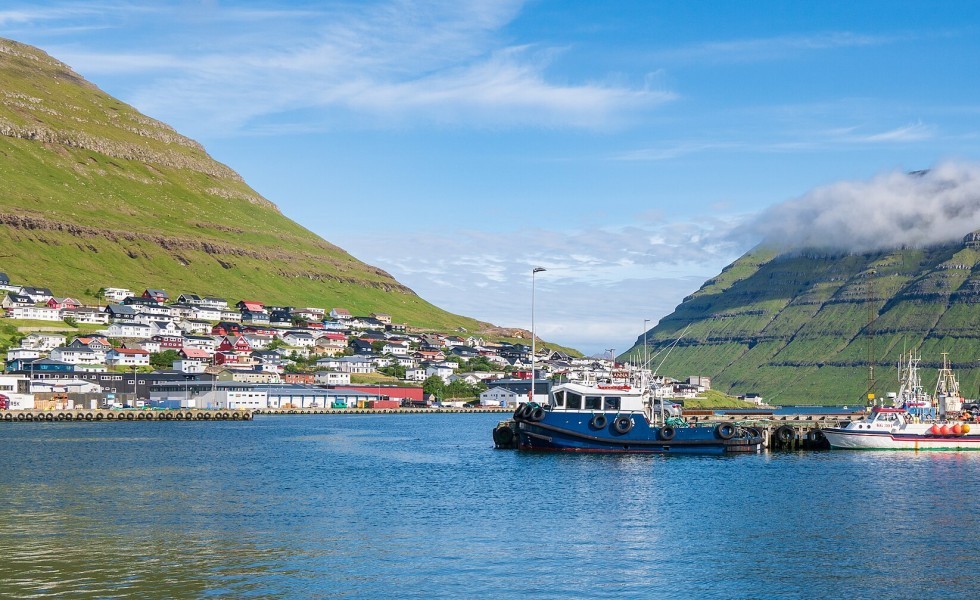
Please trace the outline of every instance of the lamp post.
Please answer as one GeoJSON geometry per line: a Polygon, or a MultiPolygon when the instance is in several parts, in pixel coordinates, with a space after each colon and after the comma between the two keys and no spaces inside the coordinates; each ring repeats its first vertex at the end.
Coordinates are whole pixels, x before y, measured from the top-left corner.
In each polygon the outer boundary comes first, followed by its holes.
{"type": "Polygon", "coordinates": [[[532,358],[531,385],[529,393],[529,402],[533,402],[535,394],[536,346],[535,321],[535,277],[537,273],[547,271],[542,267],[534,267],[532,270],[532,285],[531,308],[531,323],[532,345],[532,358]]]}

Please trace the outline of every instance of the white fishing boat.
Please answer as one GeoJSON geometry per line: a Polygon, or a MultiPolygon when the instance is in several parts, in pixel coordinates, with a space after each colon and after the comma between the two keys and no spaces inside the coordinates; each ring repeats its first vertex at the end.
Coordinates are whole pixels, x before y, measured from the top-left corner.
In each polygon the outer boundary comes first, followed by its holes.
{"type": "Polygon", "coordinates": [[[905,409],[897,407],[874,407],[869,418],[853,421],[844,428],[827,428],[822,430],[832,448],[865,449],[924,450],[980,450],[980,425],[954,421],[942,423],[936,422],[920,422],[905,409]]]}
{"type": "Polygon", "coordinates": [[[893,396],[893,406],[874,406],[869,417],[856,420],[841,428],[827,428],[822,430],[832,448],[912,450],[980,450],[980,424],[966,422],[970,416],[959,412],[962,405],[958,384],[949,366],[947,355],[943,353],[943,361],[936,397],[939,401],[938,414],[931,398],[923,390],[918,373],[919,357],[910,352],[908,360],[900,370],[902,383],[899,393],[893,396]]]}

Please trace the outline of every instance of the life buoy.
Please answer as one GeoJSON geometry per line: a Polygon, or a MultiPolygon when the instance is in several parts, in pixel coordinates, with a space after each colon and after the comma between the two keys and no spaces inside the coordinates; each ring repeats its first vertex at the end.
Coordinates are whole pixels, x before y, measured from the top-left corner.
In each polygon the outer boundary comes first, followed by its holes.
{"type": "Polygon", "coordinates": [[[670,425],[666,425],[660,428],[659,435],[662,440],[668,441],[673,439],[675,435],[676,431],[674,427],[670,425]]]}
{"type": "Polygon", "coordinates": [[[623,434],[628,433],[632,429],[633,425],[633,421],[629,416],[625,415],[621,415],[614,420],[613,426],[616,432],[623,434]]]}
{"type": "Polygon", "coordinates": [[[732,423],[722,423],[716,426],[715,431],[718,437],[724,440],[728,440],[734,437],[736,432],[736,426],[732,423]]]}
{"type": "Polygon", "coordinates": [[[604,429],[608,425],[608,420],[605,414],[601,413],[596,413],[598,414],[594,415],[590,422],[590,426],[598,430],[604,429]]]}

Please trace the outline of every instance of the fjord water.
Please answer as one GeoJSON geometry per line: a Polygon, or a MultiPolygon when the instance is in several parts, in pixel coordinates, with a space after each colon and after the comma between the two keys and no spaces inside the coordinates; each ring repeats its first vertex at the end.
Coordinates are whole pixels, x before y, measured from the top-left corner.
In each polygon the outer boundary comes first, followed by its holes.
{"type": "Polygon", "coordinates": [[[975,597],[980,543],[977,499],[980,494],[980,453],[818,452],[712,457],[609,456],[519,453],[493,450],[490,433],[500,414],[443,414],[435,415],[330,415],[258,417],[252,422],[0,423],[0,597],[334,598],[485,597],[575,598],[636,597],[796,598],[800,597],[915,598],[934,593],[947,597],[975,597]]]}

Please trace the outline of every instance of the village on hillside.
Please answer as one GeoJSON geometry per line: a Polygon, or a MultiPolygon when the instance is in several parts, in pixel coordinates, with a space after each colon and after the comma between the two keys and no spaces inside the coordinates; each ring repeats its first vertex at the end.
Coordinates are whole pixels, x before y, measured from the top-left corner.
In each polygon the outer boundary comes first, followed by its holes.
{"type": "MultiPolygon", "coordinates": [[[[0,409],[145,408],[251,409],[286,408],[379,408],[463,405],[510,407],[530,398],[533,379],[533,400],[545,403],[552,380],[570,381],[614,375],[626,367],[609,358],[577,358],[541,346],[532,360],[530,345],[494,342],[461,331],[450,333],[422,332],[394,322],[388,314],[353,315],[346,308],[300,308],[268,305],[256,300],[241,300],[231,305],[226,299],[183,292],[174,299],[163,289],[134,290],[104,286],[97,295],[106,305],[86,306],[71,297],[56,297],[46,288],[12,284],[6,274],[0,272],[0,290],[6,291],[1,304],[8,319],[52,322],[52,327],[23,327],[6,350],[5,374],[0,375],[0,409]],[[81,325],[88,333],[70,334],[81,325]]],[[[711,387],[707,377],[692,377],[684,383],[660,377],[660,387],[669,397],[691,397],[711,387]]]]}

